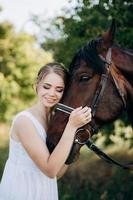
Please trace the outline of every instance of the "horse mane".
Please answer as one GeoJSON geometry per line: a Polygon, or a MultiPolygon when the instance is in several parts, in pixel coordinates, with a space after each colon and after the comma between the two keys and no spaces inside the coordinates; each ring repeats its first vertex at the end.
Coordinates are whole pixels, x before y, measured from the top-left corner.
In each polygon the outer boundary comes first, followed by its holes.
{"type": "Polygon", "coordinates": [[[104,73],[105,69],[106,70],[105,66],[105,62],[101,59],[98,53],[97,48],[98,45],[101,45],[102,39],[103,38],[98,38],[96,39],[91,41],[84,46],[85,47],[80,48],[73,58],[69,68],[69,73],[72,74],[73,74],[73,73],[80,65],[80,61],[83,60],[95,70],[95,72],[99,73],[101,73],[99,74],[104,73]]]}
{"type": "MultiPolygon", "coordinates": [[[[86,44],[86,45],[79,49],[73,58],[71,64],[70,62],[69,73],[70,77],[73,76],[74,72],[80,67],[81,63],[80,63],[82,60],[86,62],[87,64],[88,65],[93,68],[96,73],[100,73],[100,74],[104,73],[106,69],[105,64],[105,63],[100,57],[97,50],[97,47],[101,46],[103,40],[101,39],[103,38],[98,38],[96,39],[91,41],[86,44]]],[[[132,106],[133,100],[133,94],[132,89],[131,87],[128,91],[130,98],[129,108],[127,109],[127,113],[130,121],[133,127],[133,110],[132,106]]],[[[121,49],[121,51],[130,56],[133,56],[133,50],[129,49],[122,48],[120,45],[113,44],[112,47],[115,47],[121,49]]],[[[126,80],[129,80],[132,75],[132,73],[128,73],[130,74],[127,74],[128,79],[126,80]]],[[[132,81],[132,77],[130,82],[131,83],[132,81]]],[[[126,77],[125,73],[124,76],[126,77]]]]}

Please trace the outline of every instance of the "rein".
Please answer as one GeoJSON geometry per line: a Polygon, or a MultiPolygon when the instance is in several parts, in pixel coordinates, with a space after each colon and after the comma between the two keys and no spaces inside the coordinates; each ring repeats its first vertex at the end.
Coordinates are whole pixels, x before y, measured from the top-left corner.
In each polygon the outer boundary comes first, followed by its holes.
{"type": "MultiPolygon", "coordinates": [[[[118,166],[124,169],[131,169],[133,167],[132,163],[131,165],[129,164],[122,164],[116,161],[110,157],[106,154],[93,143],[90,139],[91,136],[89,130],[87,129],[81,128],[77,130],[76,133],[77,134],[74,142],[76,144],[83,145],[87,145],[87,147],[102,159],[110,164],[113,164],[118,166]],[[83,131],[89,132],[88,133],[88,138],[86,141],[82,141],[81,143],[79,136],[78,138],[79,134],[83,131]]],[[[61,103],[58,103],[55,108],[55,109],[65,113],[68,114],[70,114],[74,109],[61,103]]]]}
{"type": "MultiPolygon", "coordinates": [[[[112,63],[111,62],[111,49],[110,47],[107,53],[106,58],[106,59],[100,55],[100,57],[103,61],[105,64],[106,73],[104,73],[101,75],[101,79],[98,87],[95,93],[94,99],[93,99],[91,107],[92,111],[92,117],[94,118],[96,113],[96,109],[97,109],[99,103],[104,91],[109,75],[109,73],[112,77],[117,90],[120,97],[123,103],[125,109],[126,107],[126,101],[124,97],[124,94],[122,90],[119,86],[119,83],[111,72],[112,63]]],[[[85,128],[79,128],[76,132],[76,137],[74,141],[75,144],[83,145],[87,145],[87,147],[101,158],[107,162],[118,166],[124,169],[131,169],[133,166],[133,165],[123,164],[120,163],[114,160],[107,155],[101,150],[90,140],[91,134],[89,130],[85,128]],[[83,133],[81,132],[86,132],[88,136],[84,141],[81,141],[80,136],[83,133]]],[[[70,114],[74,109],[70,107],[60,103],[58,103],[55,108],[57,110],[70,114]]],[[[92,133],[97,132],[96,128],[90,124],[91,130],[94,132],[92,133]]]]}

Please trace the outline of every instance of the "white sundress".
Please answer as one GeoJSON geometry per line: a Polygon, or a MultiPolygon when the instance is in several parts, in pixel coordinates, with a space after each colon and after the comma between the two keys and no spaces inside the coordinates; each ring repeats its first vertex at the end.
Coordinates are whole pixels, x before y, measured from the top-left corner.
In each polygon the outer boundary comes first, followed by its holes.
{"type": "MultiPolygon", "coordinates": [[[[57,182],[56,178],[52,179],[48,177],[44,174],[41,171],[32,160],[20,142],[16,142],[15,140],[11,138],[10,134],[9,155],[8,160],[7,160],[4,171],[0,186],[0,200],[58,200],[58,197],[57,182]]],[[[27,111],[23,111],[16,115],[11,128],[12,129],[14,121],[15,121],[18,116],[23,115],[30,119],[36,128],[37,132],[42,139],[46,142],[46,133],[43,127],[40,123],[31,113],[27,111]]]]}

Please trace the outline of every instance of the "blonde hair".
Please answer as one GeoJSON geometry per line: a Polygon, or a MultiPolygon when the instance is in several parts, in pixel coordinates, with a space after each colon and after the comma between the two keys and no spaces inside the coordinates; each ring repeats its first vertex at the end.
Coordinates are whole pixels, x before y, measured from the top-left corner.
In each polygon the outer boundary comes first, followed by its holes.
{"type": "Polygon", "coordinates": [[[66,82],[67,72],[63,64],[62,63],[58,63],[54,62],[56,63],[49,63],[44,66],[41,67],[37,75],[36,80],[36,87],[49,73],[53,72],[59,75],[64,81],[65,84],[66,82]]]}

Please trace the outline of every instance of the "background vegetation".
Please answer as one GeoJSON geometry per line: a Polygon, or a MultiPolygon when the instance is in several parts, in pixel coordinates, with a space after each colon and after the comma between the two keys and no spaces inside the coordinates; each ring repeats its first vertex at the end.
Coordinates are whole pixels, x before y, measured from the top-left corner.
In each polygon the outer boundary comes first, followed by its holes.
{"type": "MultiPolygon", "coordinates": [[[[46,22],[43,18],[43,16],[33,16],[33,20],[40,27],[40,34],[33,36],[23,32],[16,33],[13,25],[5,21],[0,23],[0,107],[0,176],[2,175],[3,167],[8,154],[8,139],[9,125],[14,114],[28,106],[35,101],[35,98],[33,86],[36,73],[41,66],[50,61],[55,60],[59,62],[63,62],[68,69],[73,56],[78,49],[91,39],[95,38],[107,30],[111,22],[112,18],[115,18],[117,23],[117,30],[115,39],[115,43],[117,43],[124,47],[132,49],[133,45],[133,11],[133,2],[130,0],[99,0],[98,2],[89,0],[76,0],[75,6],[69,9],[64,9],[61,16],[58,16],[46,22]]],[[[117,200],[132,200],[133,198],[132,190],[133,184],[133,173],[129,171],[120,169],[109,165],[95,157],[93,153],[83,148],[78,162],[71,166],[68,172],[59,182],[59,194],[61,200],[117,200]]],[[[113,124],[106,126],[99,132],[98,136],[93,138],[97,145],[104,149],[109,154],[121,162],[131,160],[133,156],[132,146],[133,142],[133,131],[125,114],[113,124]]]]}

